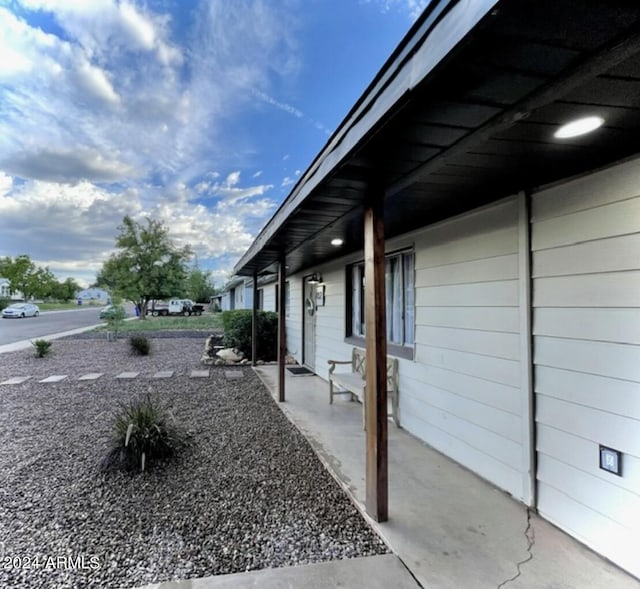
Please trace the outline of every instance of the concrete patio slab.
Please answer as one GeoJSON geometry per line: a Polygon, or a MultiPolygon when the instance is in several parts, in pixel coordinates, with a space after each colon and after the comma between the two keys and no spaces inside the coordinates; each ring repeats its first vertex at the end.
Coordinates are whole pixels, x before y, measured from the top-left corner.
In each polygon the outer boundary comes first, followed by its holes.
{"type": "Polygon", "coordinates": [[[282,589],[286,588],[325,589],[342,587],[350,589],[418,589],[419,586],[406,568],[394,554],[383,555],[272,569],[264,569],[257,571],[170,582],[148,585],[140,589],[282,589]]]}
{"type": "MultiPolygon", "coordinates": [[[[380,524],[370,521],[424,588],[433,589],[503,589],[559,588],[568,589],[602,588],[613,589],[639,589],[640,582],[535,514],[500,490],[390,423],[388,433],[389,467],[389,521],[380,524]]],[[[286,374],[285,379],[285,401],[280,407],[302,432],[337,479],[364,512],[365,494],[365,435],[362,429],[362,405],[343,398],[328,404],[328,383],[316,376],[299,380],[286,374]]],[[[277,400],[277,366],[261,366],[254,369],[277,400]]]]}
{"type": "Polygon", "coordinates": [[[210,375],[210,371],[208,370],[192,370],[190,374],[190,378],[208,378],[210,375]]]}
{"type": "Polygon", "coordinates": [[[0,383],[0,385],[7,385],[20,384],[32,378],[31,376],[25,376],[23,377],[14,377],[4,381],[0,383]]]}
{"type": "Polygon", "coordinates": [[[42,383],[55,383],[60,382],[68,377],[68,375],[53,375],[39,381],[37,382],[42,383]]]}
{"type": "Polygon", "coordinates": [[[152,375],[152,378],[157,379],[171,378],[173,376],[174,372],[175,371],[158,371],[152,375]]]}
{"type": "Polygon", "coordinates": [[[79,381],[89,381],[96,380],[103,376],[105,374],[103,373],[88,373],[84,375],[83,375],[78,378],[79,381]]]}
{"type": "Polygon", "coordinates": [[[137,372],[123,372],[115,376],[116,379],[133,379],[137,377],[141,373],[137,372]]]}

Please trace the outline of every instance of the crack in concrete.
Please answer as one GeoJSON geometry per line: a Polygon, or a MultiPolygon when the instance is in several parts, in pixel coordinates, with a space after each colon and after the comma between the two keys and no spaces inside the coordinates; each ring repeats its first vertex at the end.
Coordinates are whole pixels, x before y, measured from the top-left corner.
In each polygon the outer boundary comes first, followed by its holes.
{"type": "Polygon", "coordinates": [[[526,511],[527,515],[527,524],[524,533],[525,538],[527,539],[527,549],[528,556],[524,559],[516,563],[517,571],[515,575],[499,584],[496,589],[501,589],[521,576],[522,572],[521,567],[525,564],[533,559],[533,554],[532,549],[535,542],[535,533],[532,524],[531,518],[532,514],[530,509],[528,507],[526,511]]]}

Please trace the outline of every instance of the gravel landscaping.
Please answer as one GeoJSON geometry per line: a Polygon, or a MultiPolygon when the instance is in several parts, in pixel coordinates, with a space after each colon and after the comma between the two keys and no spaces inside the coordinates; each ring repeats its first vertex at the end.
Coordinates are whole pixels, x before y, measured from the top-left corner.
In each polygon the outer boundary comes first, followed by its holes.
{"type": "Polygon", "coordinates": [[[210,378],[189,379],[190,370],[203,368],[199,363],[205,337],[153,338],[151,356],[132,356],[127,340],[75,339],[55,340],[51,357],[36,359],[32,350],[0,354],[0,382],[15,376],[34,376],[24,384],[0,386],[0,587],[30,588],[128,588],[171,579],[180,579],[386,553],[387,549],[319,461],[307,441],[289,422],[249,366],[232,370],[242,370],[243,378],[227,379],[228,367],[212,367],[210,378]],[[172,405],[176,420],[191,433],[193,443],[175,461],[144,473],[103,472],[100,467],[110,439],[110,425],[118,402],[149,392],[172,405]],[[37,383],[39,379],[55,374],[70,376],[60,383],[37,383]],[[90,372],[106,373],[96,381],[77,381],[78,376],[90,372]],[[141,375],[131,381],[114,378],[123,371],[139,371],[141,375]],[[167,379],[151,379],[153,372],[173,370],[176,375],[167,379]]]}

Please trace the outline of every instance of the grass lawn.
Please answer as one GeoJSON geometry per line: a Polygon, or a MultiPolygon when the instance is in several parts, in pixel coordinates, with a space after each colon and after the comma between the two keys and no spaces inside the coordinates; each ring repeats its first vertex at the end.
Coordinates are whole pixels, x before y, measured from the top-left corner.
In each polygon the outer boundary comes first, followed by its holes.
{"type": "MultiPolygon", "coordinates": [[[[144,320],[136,319],[128,321],[124,321],[118,332],[123,333],[148,332],[172,330],[207,330],[217,328],[222,328],[222,313],[206,313],[200,316],[185,317],[181,316],[157,317],[149,316],[144,320]]],[[[111,329],[106,325],[96,329],[96,331],[106,331],[111,329]]]]}
{"type": "Polygon", "coordinates": [[[77,305],[76,301],[66,303],[58,302],[49,302],[37,303],[41,311],[61,310],[78,309],[89,307],[101,308],[104,304],[98,303],[90,304],[86,303],[81,306],[77,305]]]}

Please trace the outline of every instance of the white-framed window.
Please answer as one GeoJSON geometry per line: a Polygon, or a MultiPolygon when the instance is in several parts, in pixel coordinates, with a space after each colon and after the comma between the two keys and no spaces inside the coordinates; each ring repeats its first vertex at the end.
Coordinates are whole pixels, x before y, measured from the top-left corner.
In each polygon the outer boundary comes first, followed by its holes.
{"type": "MultiPolygon", "coordinates": [[[[414,255],[413,251],[408,250],[388,255],[385,261],[385,298],[387,341],[391,344],[402,346],[412,347],[414,343],[415,331],[415,296],[414,273],[414,255]]],[[[364,262],[351,265],[348,270],[348,277],[351,288],[351,297],[349,306],[351,322],[347,327],[348,336],[364,337],[366,332],[364,295],[365,289],[364,262]]]]}

